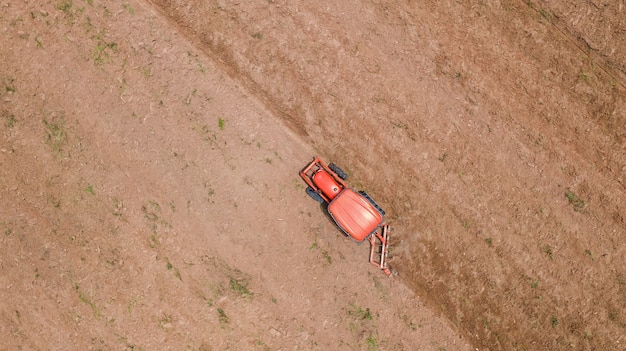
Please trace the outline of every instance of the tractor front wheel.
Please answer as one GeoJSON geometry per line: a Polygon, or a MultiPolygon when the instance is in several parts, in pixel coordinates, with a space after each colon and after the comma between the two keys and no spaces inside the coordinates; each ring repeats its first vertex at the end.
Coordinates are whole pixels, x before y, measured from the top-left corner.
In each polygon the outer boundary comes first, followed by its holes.
{"type": "Polygon", "coordinates": [[[321,195],[312,188],[309,185],[306,189],[306,194],[308,195],[316,201],[320,203],[320,204],[324,204],[325,202],[321,195]]]}
{"type": "Polygon", "coordinates": [[[335,164],[334,163],[330,163],[332,164],[329,164],[329,168],[341,179],[343,180],[347,180],[348,176],[344,171],[335,164]]]}

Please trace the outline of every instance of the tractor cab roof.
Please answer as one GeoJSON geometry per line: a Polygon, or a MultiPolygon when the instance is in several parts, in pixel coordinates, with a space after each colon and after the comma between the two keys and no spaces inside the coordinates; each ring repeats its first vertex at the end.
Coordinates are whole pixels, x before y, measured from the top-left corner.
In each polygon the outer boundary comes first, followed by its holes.
{"type": "Polygon", "coordinates": [[[347,188],[340,192],[328,205],[328,211],[339,227],[347,234],[357,242],[361,242],[369,237],[383,222],[383,216],[369,200],[352,189],[347,188]]]}

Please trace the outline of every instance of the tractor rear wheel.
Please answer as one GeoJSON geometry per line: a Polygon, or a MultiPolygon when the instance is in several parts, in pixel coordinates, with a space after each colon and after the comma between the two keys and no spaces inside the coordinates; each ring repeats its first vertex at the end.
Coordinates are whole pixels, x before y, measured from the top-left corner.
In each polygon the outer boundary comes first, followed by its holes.
{"type": "Polygon", "coordinates": [[[332,164],[329,164],[329,168],[341,179],[343,180],[347,180],[348,176],[344,171],[335,164],[334,163],[330,163],[332,164]]]}
{"type": "Polygon", "coordinates": [[[316,201],[320,203],[320,204],[324,204],[325,202],[325,201],[318,192],[317,192],[312,188],[309,185],[306,189],[306,191],[307,195],[308,195],[316,201]]]}

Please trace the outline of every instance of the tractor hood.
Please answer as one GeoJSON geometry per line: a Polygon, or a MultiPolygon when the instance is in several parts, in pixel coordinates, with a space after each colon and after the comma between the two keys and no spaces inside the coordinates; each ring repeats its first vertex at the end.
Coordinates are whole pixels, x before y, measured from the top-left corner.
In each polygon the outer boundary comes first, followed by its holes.
{"type": "Polygon", "coordinates": [[[362,195],[351,189],[345,189],[338,194],[328,205],[328,212],[340,228],[357,242],[361,242],[369,237],[383,222],[383,215],[362,195]]]}

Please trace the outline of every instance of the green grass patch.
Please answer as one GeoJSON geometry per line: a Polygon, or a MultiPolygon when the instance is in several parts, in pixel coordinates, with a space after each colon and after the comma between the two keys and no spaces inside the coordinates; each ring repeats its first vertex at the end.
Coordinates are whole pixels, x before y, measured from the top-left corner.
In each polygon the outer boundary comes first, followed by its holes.
{"type": "Polygon", "coordinates": [[[469,229],[473,226],[472,225],[471,221],[467,220],[463,220],[462,219],[461,224],[465,229],[469,229]]]}
{"type": "Polygon", "coordinates": [[[170,271],[173,271],[174,275],[180,280],[182,281],[182,277],[180,272],[178,268],[175,268],[167,257],[165,257],[166,265],[166,269],[170,271]]]}
{"type": "Polygon", "coordinates": [[[128,12],[130,15],[134,15],[135,13],[135,12],[131,5],[127,3],[124,3],[123,6],[128,12]]]}
{"type": "Polygon", "coordinates": [[[568,189],[565,193],[565,197],[567,198],[569,204],[572,205],[575,211],[580,211],[584,209],[585,207],[585,202],[576,194],[572,191],[568,189]]]}
{"type": "Polygon", "coordinates": [[[65,18],[67,19],[70,26],[74,24],[77,17],[81,15],[85,11],[84,7],[79,7],[75,6],[72,0],[65,0],[58,2],[55,6],[55,8],[63,13],[65,18]]]}
{"type": "Polygon", "coordinates": [[[215,194],[216,194],[215,190],[211,185],[209,181],[204,181],[203,185],[206,191],[207,197],[207,202],[213,204],[215,203],[214,198],[215,194]]]}
{"type": "Polygon", "coordinates": [[[83,292],[79,292],[79,300],[83,303],[87,305],[92,309],[94,317],[97,319],[101,319],[101,311],[97,306],[92,300],[92,299],[83,292]]]}
{"type": "Polygon", "coordinates": [[[232,291],[239,296],[245,298],[250,299],[252,298],[254,294],[248,289],[248,285],[249,283],[247,280],[243,279],[238,279],[230,278],[230,282],[229,283],[231,291],[232,291]]]}
{"type": "Polygon", "coordinates": [[[542,248],[542,252],[546,254],[551,259],[549,260],[554,260],[554,256],[552,248],[550,245],[544,245],[542,248]]]}
{"type": "Polygon", "coordinates": [[[222,308],[217,308],[218,317],[219,323],[222,328],[225,328],[230,322],[229,318],[226,314],[222,308]]]}
{"type": "Polygon", "coordinates": [[[63,147],[65,146],[67,138],[67,134],[65,128],[65,121],[62,117],[55,120],[51,121],[44,119],[43,122],[46,128],[46,132],[47,136],[46,140],[46,144],[51,147],[54,153],[58,156],[63,156],[63,147]]]}
{"type": "Polygon", "coordinates": [[[332,257],[327,250],[322,249],[317,242],[315,242],[310,246],[309,250],[311,251],[320,250],[320,252],[325,259],[328,264],[332,264],[332,257]]]}
{"type": "Polygon", "coordinates": [[[128,305],[127,310],[129,314],[132,313],[132,312],[139,301],[139,297],[137,296],[132,298],[128,305]]]}
{"type": "Polygon", "coordinates": [[[90,194],[95,195],[95,191],[92,185],[88,185],[85,189],[85,193],[86,192],[90,194]]]}
{"type": "Polygon", "coordinates": [[[162,318],[159,321],[159,327],[162,329],[166,329],[170,327],[173,320],[173,318],[172,316],[167,314],[163,314],[162,318]]]}
{"type": "Polygon", "coordinates": [[[559,322],[557,317],[552,317],[551,320],[551,324],[552,328],[556,328],[558,326],[559,322]]]}
{"type": "Polygon", "coordinates": [[[354,303],[350,303],[351,308],[348,312],[348,314],[355,317],[360,320],[373,320],[373,316],[369,308],[364,309],[354,303]]]}
{"type": "Polygon", "coordinates": [[[15,93],[17,90],[15,84],[15,79],[11,78],[7,79],[6,79],[4,83],[5,87],[5,92],[10,93],[15,93]]]}
{"type": "Polygon", "coordinates": [[[146,220],[148,225],[154,234],[156,234],[158,229],[160,226],[168,228],[173,227],[168,222],[161,218],[162,211],[160,206],[157,202],[153,201],[149,201],[149,202],[141,206],[141,210],[146,220]]]}
{"type": "Polygon", "coordinates": [[[417,330],[417,325],[412,321],[408,315],[405,314],[401,316],[401,318],[410,329],[414,331],[417,330]]]}
{"type": "Polygon", "coordinates": [[[372,351],[374,351],[378,350],[378,342],[376,337],[371,335],[365,340],[366,347],[367,345],[367,350],[372,351]]]}
{"type": "Polygon", "coordinates": [[[95,64],[100,65],[104,64],[105,62],[110,60],[112,53],[117,53],[118,49],[117,43],[113,42],[109,42],[105,40],[105,36],[102,32],[93,37],[96,41],[96,45],[93,52],[93,59],[95,64]]]}
{"type": "Polygon", "coordinates": [[[156,247],[160,246],[160,241],[157,235],[155,234],[154,234],[150,236],[149,241],[149,247],[155,249],[153,248],[158,248],[156,247]]]}
{"type": "Polygon", "coordinates": [[[68,13],[72,10],[73,6],[73,1],[71,0],[67,0],[60,2],[55,5],[55,8],[67,14],[68,13]]]}
{"type": "Polygon", "coordinates": [[[151,222],[157,221],[159,219],[159,215],[161,211],[161,207],[160,206],[157,202],[153,201],[149,201],[147,204],[143,205],[141,209],[146,219],[151,222]]]}
{"type": "Polygon", "coordinates": [[[213,146],[217,146],[216,140],[217,138],[216,133],[211,130],[208,125],[205,125],[201,126],[195,125],[193,128],[201,137],[203,140],[207,142],[213,146]]]}
{"type": "Polygon", "coordinates": [[[17,120],[14,115],[6,113],[2,113],[4,114],[2,116],[4,120],[4,124],[7,129],[9,129],[13,128],[17,124],[17,120]]]}

